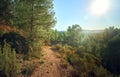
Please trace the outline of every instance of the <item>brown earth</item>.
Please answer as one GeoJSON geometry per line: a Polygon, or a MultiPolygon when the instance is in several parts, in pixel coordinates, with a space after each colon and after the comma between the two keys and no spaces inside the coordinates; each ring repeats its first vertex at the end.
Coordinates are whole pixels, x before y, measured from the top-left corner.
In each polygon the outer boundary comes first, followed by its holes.
{"type": "MultiPolygon", "coordinates": [[[[67,69],[61,67],[61,59],[56,57],[55,53],[52,49],[51,51],[51,47],[47,46],[43,46],[45,47],[42,47],[42,50],[44,55],[42,59],[44,60],[43,64],[39,65],[38,68],[35,69],[35,71],[31,77],[73,77],[71,76],[70,75],[70,69],[67,68],[67,69]]],[[[71,68],[70,65],[69,68],[71,68]]]]}

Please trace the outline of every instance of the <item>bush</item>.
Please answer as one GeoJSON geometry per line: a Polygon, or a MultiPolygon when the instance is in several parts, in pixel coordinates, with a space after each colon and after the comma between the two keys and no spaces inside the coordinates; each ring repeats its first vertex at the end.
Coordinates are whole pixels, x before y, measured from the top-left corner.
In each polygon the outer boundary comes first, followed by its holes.
{"type": "Polygon", "coordinates": [[[7,40],[5,41],[11,45],[11,48],[15,48],[15,51],[18,53],[27,53],[29,49],[28,43],[26,39],[22,36],[19,34],[15,32],[11,32],[7,33],[4,33],[0,38],[0,43],[3,49],[4,44],[4,40],[7,40]]]}
{"type": "Polygon", "coordinates": [[[31,51],[33,52],[29,52],[24,56],[24,60],[28,60],[37,59],[35,58],[39,59],[41,58],[39,57],[43,56],[43,53],[40,51],[31,51]]]}
{"type": "MultiPolygon", "coordinates": [[[[20,71],[19,66],[16,59],[16,54],[15,50],[11,49],[9,44],[5,43],[3,50],[3,53],[0,48],[0,70],[3,71],[4,74],[8,77],[16,77],[17,75],[17,73],[18,75],[20,71]]],[[[1,73],[1,75],[2,75],[2,74],[1,73]]]]}
{"type": "Polygon", "coordinates": [[[37,67],[36,64],[32,63],[27,64],[29,63],[26,64],[24,65],[22,70],[21,73],[26,77],[27,76],[31,76],[33,73],[36,67],[37,67]]]}
{"type": "Polygon", "coordinates": [[[58,51],[60,51],[61,47],[62,49],[62,44],[58,44],[54,46],[53,49],[53,50],[58,51]]]}

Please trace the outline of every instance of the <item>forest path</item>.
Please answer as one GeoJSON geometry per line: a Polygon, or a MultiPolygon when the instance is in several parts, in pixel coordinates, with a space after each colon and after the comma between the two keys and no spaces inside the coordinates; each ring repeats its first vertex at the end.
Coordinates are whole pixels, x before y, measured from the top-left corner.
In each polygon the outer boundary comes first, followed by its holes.
{"type": "Polygon", "coordinates": [[[55,52],[52,50],[50,46],[44,46],[43,48],[42,46],[43,55],[44,53],[43,59],[45,59],[45,60],[44,64],[40,65],[35,71],[33,75],[30,77],[63,77],[62,74],[63,74],[62,71],[63,73],[60,63],[60,58],[58,58],[55,56],[55,52]]]}

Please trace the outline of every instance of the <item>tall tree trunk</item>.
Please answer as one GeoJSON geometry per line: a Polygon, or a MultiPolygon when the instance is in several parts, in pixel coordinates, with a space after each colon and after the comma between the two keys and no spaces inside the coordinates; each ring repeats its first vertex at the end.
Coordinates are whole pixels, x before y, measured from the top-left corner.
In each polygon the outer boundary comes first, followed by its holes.
{"type": "Polygon", "coordinates": [[[31,11],[30,24],[30,38],[32,43],[33,39],[33,28],[34,24],[33,26],[34,18],[33,20],[34,14],[34,1],[32,1],[31,4],[31,11]]]}
{"type": "Polygon", "coordinates": [[[31,13],[30,17],[31,15],[30,20],[30,30],[29,35],[30,35],[29,39],[30,39],[31,51],[33,51],[33,47],[32,49],[33,46],[33,42],[32,44],[33,40],[33,20],[34,22],[33,17],[33,12],[34,14],[33,10],[34,12],[34,8],[33,4],[34,6],[34,1],[32,1],[31,6],[31,13]]]}

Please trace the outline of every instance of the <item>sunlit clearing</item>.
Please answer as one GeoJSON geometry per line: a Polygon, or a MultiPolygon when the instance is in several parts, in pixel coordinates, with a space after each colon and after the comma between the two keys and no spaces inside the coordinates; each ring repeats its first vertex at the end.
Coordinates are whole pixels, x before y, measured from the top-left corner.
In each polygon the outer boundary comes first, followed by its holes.
{"type": "Polygon", "coordinates": [[[89,9],[91,14],[97,16],[99,16],[107,13],[110,7],[110,0],[92,0],[90,7],[90,9],[89,9]]]}

